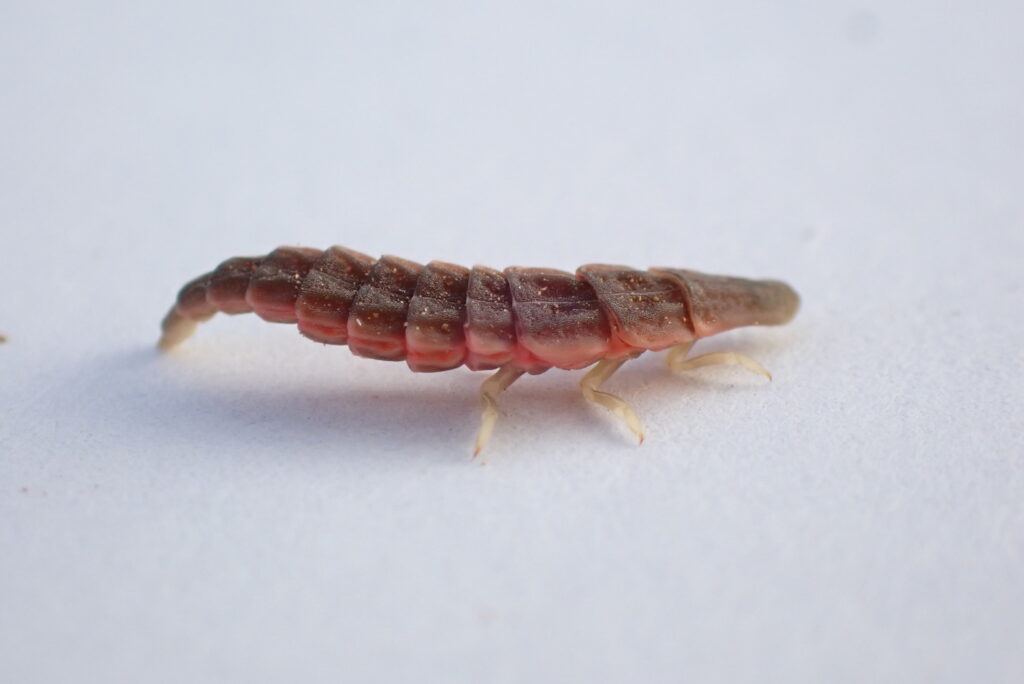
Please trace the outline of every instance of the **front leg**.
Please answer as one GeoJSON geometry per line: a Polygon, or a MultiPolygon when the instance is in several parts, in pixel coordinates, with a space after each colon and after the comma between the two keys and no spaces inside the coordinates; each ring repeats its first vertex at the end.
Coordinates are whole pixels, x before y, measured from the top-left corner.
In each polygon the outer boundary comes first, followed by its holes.
{"type": "Polygon", "coordinates": [[[737,365],[759,374],[771,381],[773,377],[761,364],[749,357],[735,352],[712,352],[689,359],[685,358],[694,344],[693,341],[671,348],[667,358],[668,365],[672,371],[679,373],[701,367],[713,365],[737,365]]]}

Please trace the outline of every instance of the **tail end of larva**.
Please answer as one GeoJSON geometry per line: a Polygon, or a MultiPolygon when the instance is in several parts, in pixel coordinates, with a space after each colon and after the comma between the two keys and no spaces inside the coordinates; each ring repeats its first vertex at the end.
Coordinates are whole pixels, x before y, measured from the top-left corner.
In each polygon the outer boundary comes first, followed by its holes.
{"type": "Polygon", "coordinates": [[[168,351],[189,337],[195,330],[198,324],[212,317],[219,310],[207,300],[207,288],[211,274],[206,274],[189,282],[180,290],[175,304],[162,321],[162,334],[157,346],[162,351],[168,351]]]}
{"type": "Polygon", "coordinates": [[[198,322],[181,314],[175,306],[162,321],[162,333],[156,347],[163,352],[171,350],[193,334],[197,327],[198,322]]]}

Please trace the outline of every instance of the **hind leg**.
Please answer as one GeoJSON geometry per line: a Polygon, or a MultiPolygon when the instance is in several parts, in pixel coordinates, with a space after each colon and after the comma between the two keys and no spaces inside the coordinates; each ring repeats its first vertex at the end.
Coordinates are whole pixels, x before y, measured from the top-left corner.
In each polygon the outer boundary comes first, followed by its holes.
{"type": "Polygon", "coordinates": [[[599,362],[588,372],[581,382],[581,388],[585,399],[609,409],[616,415],[623,419],[629,428],[637,437],[641,445],[644,439],[644,434],[642,424],[630,406],[623,400],[617,396],[597,389],[615,373],[628,358],[620,359],[606,359],[599,362]]]}
{"type": "Polygon", "coordinates": [[[670,368],[676,373],[712,365],[737,365],[759,374],[771,381],[773,377],[762,365],[750,357],[734,352],[714,352],[702,355],[689,359],[685,358],[695,342],[690,342],[671,349],[667,358],[667,362],[670,368]]]}
{"type": "Polygon", "coordinates": [[[480,390],[483,411],[481,425],[476,439],[473,457],[477,456],[486,445],[490,438],[499,415],[496,401],[498,396],[516,380],[523,375],[525,371],[508,366],[501,368],[484,382],[480,390]]]}

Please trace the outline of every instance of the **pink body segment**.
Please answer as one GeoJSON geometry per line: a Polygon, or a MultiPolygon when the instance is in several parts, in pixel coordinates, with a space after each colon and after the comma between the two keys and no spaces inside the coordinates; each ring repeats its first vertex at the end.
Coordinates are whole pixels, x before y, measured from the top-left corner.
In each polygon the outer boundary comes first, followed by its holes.
{"type": "Polygon", "coordinates": [[[511,267],[502,272],[479,265],[471,269],[442,262],[418,263],[390,256],[377,259],[339,246],[323,250],[283,246],[264,257],[235,257],[184,286],[164,323],[163,347],[170,347],[186,337],[196,324],[219,312],[230,314],[253,312],[270,322],[297,323],[302,335],[326,344],[347,344],[354,354],[375,359],[407,362],[413,372],[443,371],[465,365],[476,371],[510,366],[533,374],[552,368],[577,369],[603,359],[633,358],[641,352],[682,345],[738,326],[782,324],[792,318],[800,300],[785,282],[709,275],[689,270],[658,268],[645,271],[612,265],[584,265],[574,274],[553,269],[511,267]]]}

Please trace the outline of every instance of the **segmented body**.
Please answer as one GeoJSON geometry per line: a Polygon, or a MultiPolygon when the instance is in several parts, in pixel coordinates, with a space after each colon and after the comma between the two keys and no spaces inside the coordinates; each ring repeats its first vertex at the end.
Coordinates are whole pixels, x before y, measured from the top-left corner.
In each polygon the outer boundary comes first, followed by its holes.
{"type": "Polygon", "coordinates": [[[794,316],[799,299],[785,282],[717,276],[671,268],[636,270],[623,266],[585,264],[575,274],[553,269],[513,267],[500,271],[478,265],[470,269],[436,260],[424,265],[389,255],[378,259],[339,246],[323,250],[283,246],[263,257],[235,257],[185,285],[163,323],[162,347],[170,348],[188,336],[197,324],[219,312],[230,314],[254,312],[267,321],[296,324],[303,335],[321,343],[345,345],[357,356],[394,361],[405,360],[413,372],[435,372],[465,365],[474,371],[510,367],[536,374],[550,368],[578,369],[603,359],[626,358],[683,344],[739,326],[784,323],[794,316]]]}

